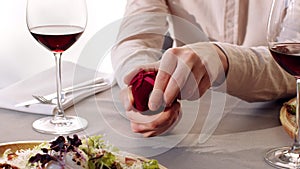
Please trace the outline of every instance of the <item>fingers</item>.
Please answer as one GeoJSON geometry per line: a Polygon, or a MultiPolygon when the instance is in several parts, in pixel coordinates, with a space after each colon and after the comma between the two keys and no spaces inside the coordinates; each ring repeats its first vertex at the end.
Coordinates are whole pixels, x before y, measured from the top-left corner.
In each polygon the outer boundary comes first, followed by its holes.
{"type": "Polygon", "coordinates": [[[207,74],[205,75],[204,76],[199,83],[198,88],[197,86],[197,91],[193,92],[193,94],[187,98],[185,99],[190,100],[195,100],[199,98],[209,89],[211,85],[209,76],[207,74]]]}
{"type": "Polygon", "coordinates": [[[167,108],[162,112],[158,114],[152,115],[142,115],[142,114],[131,111],[127,112],[126,114],[128,118],[131,122],[131,128],[134,132],[143,134],[144,138],[145,137],[155,136],[163,133],[169,129],[177,120],[179,116],[180,110],[180,104],[177,102],[172,105],[172,106],[167,108]]]}
{"type": "Polygon", "coordinates": [[[182,99],[188,99],[194,95],[194,93],[198,93],[198,85],[206,72],[204,65],[198,56],[194,52],[194,51],[188,48],[172,48],[171,50],[167,50],[165,54],[164,54],[160,63],[159,69],[154,86],[154,89],[149,99],[149,106],[150,110],[154,111],[158,109],[164,103],[168,107],[179,97],[182,99]],[[181,96],[178,95],[181,93],[181,96]]]}
{"type": "MultiPolygon", "coordinates": [[[[126,111],[128,111],[135,110],[133,105],[134,103],[134,99],[132,95],[132,87],[130,86],[127,87],[121,90],[120,95],[121,102],[122,102],[126,111]]],[[[134,77],[136,74],[142,70],[149,71],[157,71],[159,66],[159,62],[155,62],[155,63],[146,64],[135,68],[124,77],[124,81],[126,85],[130,84],[130,82],[134,77]]]]}
{"type": "Polygon", "coordinates": [[[200,66],[196,66],[192,69],[192,73],[190,73],[188,78],[184,86],[181,90],[180,96],[180,99],[184,99],[191,100],[197,99],[201,96],[199,87],[201,87],[204,83],[209,85],[209,78],[207,79],[206,77],[205,70],[202,69],[204,68],[200,66]],[[208,79],[208,83],[207,81],[208,79]]]}
{"type": "Polygon", "coordinates": [[[206,70],[205,65],[201,59],[192,49],[185,47],[179,48],[174,48],[167,50],[163,56],[161,61],[136,68],[127,75],[124,80],[126,84],[129,84],[131,80],[138,72],[142,70],[149,71],[158,71],[155,81],[152,93],[150,95],[149,99],[148,106],[151,111],[156,111],[160,108],[165,106],[168,107],[178,98],[182,99],[193,100],[199,98],[203,94],[203,90],[206,91],[208,86],[210,86],[210,79],[206,77],[208,74],[206,70]]]}
{"type": "Polygon", "coordinates": [[[166,87],[164,95],[164,99],[167,106],[169,106],[177,97],[180,92],[181,88],[182,89],[186,82],[190,73],[191,69],[184,64],[181,60],[178,60],[176,69],[175,70],[172,76],[169,80],[169,82],[166,87]]]}
{"type": "Polygon", "coordinates": [[[169,82],[171,75],[174,71],[177,65],[177,62],[174,56],[175,54],[167,51],[165,55],[163,56],[159,66],[158,72],[156,77],[155,82],[152,93],[151,94],[149,98],[149,102],[148,106],[150,110],[155,111],[159,109],[162,105],[164,101],[164,92],[169,82]]]}
{"type": "Polygon", "coordinates": [[[133,101],[134,101],[131,92],[132,94],[131,90],[131,86],[128,87],[123,89],[122,89],[120,93],[120,97],[121,101],[123,104],[126,111],[134,110],[133,109],[133,101]]]}
{"type": "Polygon", "coordinates": [[[180,60],[179,56],[180,56],[184,55],[179,48],[172,48],[174,49],[167,50],[163,56],[161,61],[159,67],[152,93],[151,94],[149,100],[149,106],[150,110],[155,111],[164,103],[167,107],[170,106],[177,97],[183,85],[184,85],[190,71],[191,70],[189,66],[187,66],[184,62],[180,60]]]}

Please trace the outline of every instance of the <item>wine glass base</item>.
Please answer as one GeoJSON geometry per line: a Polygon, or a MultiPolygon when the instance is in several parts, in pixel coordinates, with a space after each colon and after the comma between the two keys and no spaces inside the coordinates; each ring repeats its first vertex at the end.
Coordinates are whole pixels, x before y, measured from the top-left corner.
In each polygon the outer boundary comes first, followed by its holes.
{"type": "Polygon", "coordinates": [[[277,168],[300,168],[300,151],[298,150],[292,150],[292,147],[283,147],[279,148],[273,149],[267,152],[265,156],[265,161],[270,165],[277,168]]]}
{"type": "Polygon", "coordinates": [[[45,117],[37,120],[33,122],[32,126],[34,130],[41,133],[52,134],[56,134],[60,135],[74,133],[81,131],[87,128],[88,123],[87,120],[84,119],[80,117],[74,116],[66,116],[65,120],[61,120],[58,122],[53,123],[53,118],[52,116],[50,117],[45,117]]]}

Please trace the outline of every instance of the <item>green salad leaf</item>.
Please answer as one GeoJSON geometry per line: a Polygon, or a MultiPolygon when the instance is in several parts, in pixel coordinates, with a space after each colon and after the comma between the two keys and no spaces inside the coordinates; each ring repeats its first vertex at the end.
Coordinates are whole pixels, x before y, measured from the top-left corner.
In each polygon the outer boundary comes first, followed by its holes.
{"type": "Polygon", "coordinates": [[[151,159],[153,160],[151,160],[144,162],[143,163],[143,169],[159,169],[159,165],[157,160],[151,159]]]}

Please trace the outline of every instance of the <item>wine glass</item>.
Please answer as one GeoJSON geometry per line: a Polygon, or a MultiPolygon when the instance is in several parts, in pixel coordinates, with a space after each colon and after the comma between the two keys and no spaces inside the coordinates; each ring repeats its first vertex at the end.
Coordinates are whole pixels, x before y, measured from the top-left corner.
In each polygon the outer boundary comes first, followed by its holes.
{"type": "Polygon", "coordinates": [[[300,0],[273,0],[272,9],[270,15],[268,27],[268,32],[267,37],[269,49],[273,57],[276,61],[283,69],[296,78],[297,83],[296,120],[296,129],[294,132],[294,142],[291,146],[276,148],[271,150],[266,153],[265,158],[266,162],[275,167],[282,168],[300,168],[300,145],[299,114],[300,106],[299,108],[300,94],[300,24],[299,20],[300,16],[300,0]]]}
{"type": "Polygon", "coordinates": [[[74,44],[82,34],[84,32],[87,22],[87,9],[85,0],[27,0],[26,19],[28,28],[32,36],[43,46],[54,54],[56,69],[56,77],[57,99],[57,106],[54,117],[45,117],[34,121],[33,126],[34,129],[39,132],[51,134],[67,134],[80,131],[86,128],[88,123],[85,119],[75,116],[66,116],[62,104],[62,92],[61,59],[62,53],[74,44]]]}

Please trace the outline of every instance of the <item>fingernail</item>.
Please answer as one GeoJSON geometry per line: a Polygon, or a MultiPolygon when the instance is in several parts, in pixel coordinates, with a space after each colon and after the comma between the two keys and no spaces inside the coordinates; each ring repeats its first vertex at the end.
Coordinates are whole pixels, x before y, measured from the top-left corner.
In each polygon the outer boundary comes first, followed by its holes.
{"type": "Polygon", "coordinates": [[[159,107],[157,104],[153,103],[149,103],[149,109],[153,111],[157,110],[159,107]]]}
{"type": "Polygon", "coordinates": [[[155,111],[161,106],[163,97],[163,92],[161,90],[155,89],[154,89],[151,94],[149,99],[149,103],[148,105],[150,110],[155,111]]]}

